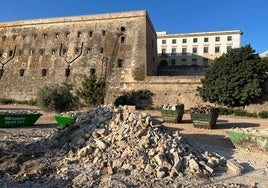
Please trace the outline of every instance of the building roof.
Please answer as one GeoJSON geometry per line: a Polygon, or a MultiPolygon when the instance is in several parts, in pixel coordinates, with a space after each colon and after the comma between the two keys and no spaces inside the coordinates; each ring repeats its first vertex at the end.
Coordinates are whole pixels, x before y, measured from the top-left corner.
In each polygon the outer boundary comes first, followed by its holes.
{"type": "Polygon", "coordinates": [[[260,57],[268,57],[268,51],[263,52],[261,55],[260,53],[260,57]]]}

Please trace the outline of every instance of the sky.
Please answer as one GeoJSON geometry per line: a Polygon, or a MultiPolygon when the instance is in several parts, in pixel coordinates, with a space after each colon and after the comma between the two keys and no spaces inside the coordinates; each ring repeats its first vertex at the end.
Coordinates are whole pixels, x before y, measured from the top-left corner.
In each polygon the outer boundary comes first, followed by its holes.
{"type": "Polygon", "coordinates": [[[1,4],[0,9],[0,22],[46,18],[73,16],[108,13],[141,10],[146,10],[148,13],[156,31],[166,31],[170,34],[194,32],[219,31],[228,30],[240,30],[243,32],[242,39],[242,47],[248,44],[260,54],[268,50],[268,0],[0,0],[1,4]]]}

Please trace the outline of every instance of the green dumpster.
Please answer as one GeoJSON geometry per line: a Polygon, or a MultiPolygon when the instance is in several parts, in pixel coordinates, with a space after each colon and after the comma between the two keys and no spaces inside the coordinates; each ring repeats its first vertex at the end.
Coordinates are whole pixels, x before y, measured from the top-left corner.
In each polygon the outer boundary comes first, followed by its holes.
{"type": "Polygon", "coordinates": [[[184,112],[184,104],[181,104],[177,105],[175,110],[169,110],[161,109],[161,115],[164,121],[170,123],[180,123],[182,120],[184,112]]]}
{"type": "Polygon", "coordinates": [[[34,125],[34,124],[39,118],[39,117],[43,115],[40,113],[24,113],[22,114],[18,113],[2,113],[4,114],[0,114],[0,128],[8,128],[23,127],[30,126],[34,125]]]}
{"type": "Polygon", "coordinates": [[[54,117],[60,127],[63,128],[71,124],[75,123],[76,119],[76,117],[69,116],[65,115],[54,115],[54,117]]]}

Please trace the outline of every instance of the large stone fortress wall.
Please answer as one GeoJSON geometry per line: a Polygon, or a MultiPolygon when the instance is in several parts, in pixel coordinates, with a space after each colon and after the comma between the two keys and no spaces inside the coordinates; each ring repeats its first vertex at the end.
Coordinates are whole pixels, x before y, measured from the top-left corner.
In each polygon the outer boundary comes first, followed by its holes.
{"type": "MultiPolygon", "coordinates": [[[[156,70],[157,46],[154,28],[146,11],[135,11],[129,12],[59,18],[45,19],[0,23],[0,89],[1,87],[0,97],[11,98],[19,100],[28,100],[35,97],[37,90],[45,84],[56,83],[61,83],[67,79],[76,86],[80,86],[82,80],[84,75],[95,74],[99,77],[106,79],[108,87],[107,92],[110,96],[114,96],[118,95],[117,90],[121,82],[138,80],[146,77],[146,75],[156,75],[156,70]]],[[[108,97],[109,101],[114,97],[108,97]]]]}

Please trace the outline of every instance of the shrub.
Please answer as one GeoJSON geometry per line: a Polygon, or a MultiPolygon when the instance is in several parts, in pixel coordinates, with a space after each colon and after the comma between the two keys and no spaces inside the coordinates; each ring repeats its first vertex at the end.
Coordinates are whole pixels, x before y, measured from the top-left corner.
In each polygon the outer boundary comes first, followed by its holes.
{"type": "Polygon", "coordinates": [[[268,111],[262,111],[258,113],[259,117],[265,119],[267,119],[268,117],[268,111]]]}
{"type": "Polygon", "coordinates": [[[39,90],[37,94],[37,105],[42,109],[46,111],[52,111],[61,112],[73,110],[78,109],[80,105],[79,100],[79,98],[71,93],[72,89],[71,85],[67,83],[64,83],[60,84],[56,84],[49,86],[46,85],[39,90]]]}
{"type": "Polygon", "coordinates": [[[15,100],[13,99],[0,98],[0,104],[10,104],[15,102],[15,100]]]}
{"type": "Polygon", "coordinates": [[[234,111],[234,115],[237,116],[241,116],[252,117],[257,118],[257,114],[255,113],[250,113],[245,110],[241,109],[235,109],[234,111]]]}
{"type": "Polygon", "coordinates": [[[219,109],[219,115],[230,115],[234,113],[234,110],[229,108],[221,107],[217,108],[219,109]]]}
{"type": "Polygon", "coordinates": [[[104,102],[104,96],[105,86],[105,82],[101,80],[98,80],[96,76],[94,75],[90,75],[83,78],[85,79],[82,81],[82,86],[76,91],[78,96],[85,101],[86,104],[91,105],[96,105],[103,104],[104,102]]]}

